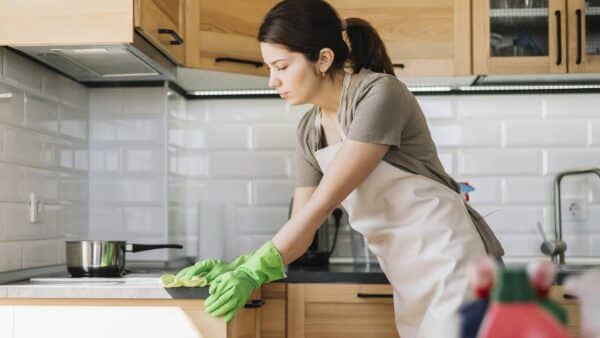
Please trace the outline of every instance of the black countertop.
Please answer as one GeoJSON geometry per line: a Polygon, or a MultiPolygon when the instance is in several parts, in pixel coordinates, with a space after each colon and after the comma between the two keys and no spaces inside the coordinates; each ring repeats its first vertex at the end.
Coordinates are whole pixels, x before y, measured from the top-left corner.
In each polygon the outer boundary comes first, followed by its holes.
{"type": "Polygon", "coordinates": [[[288,266],[286,273],[288,277],[279,282],[294,283],[349,283],[372,284],[389,284],[388,280],[382,271],[378,264],[341,264],[337,263],[321,267],[304,267],[288,266]]]}

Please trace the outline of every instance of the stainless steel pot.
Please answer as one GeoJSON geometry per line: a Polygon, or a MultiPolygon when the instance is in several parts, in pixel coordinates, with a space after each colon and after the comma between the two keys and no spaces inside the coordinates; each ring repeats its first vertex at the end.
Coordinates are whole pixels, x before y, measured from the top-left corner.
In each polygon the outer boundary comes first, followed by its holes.
{"type": "Polygon", "coordinates": [[[134,252],[166,248],[171,248],[182,249],[184,246],[177,244],[162,244],[158,245],[148,244],[128,244],[124,241],[81,240],[83,241],[66,241],[66,256],[67,268],[70,274],[74,277],[117,277],[122,276],[125,272],[125,251],[134,252]]]}

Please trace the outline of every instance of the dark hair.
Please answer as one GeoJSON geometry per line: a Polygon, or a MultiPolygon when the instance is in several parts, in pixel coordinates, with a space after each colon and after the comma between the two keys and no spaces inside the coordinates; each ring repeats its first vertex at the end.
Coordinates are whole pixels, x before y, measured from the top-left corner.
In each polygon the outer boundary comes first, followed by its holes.
{"type": "Polygon", "coordinates": [[[343,69],[347,60],[355,73],[362,68],[366,68],[376,72],[394,74],[394,70],[384,44],[376,30],[365,20],[358,18],[346,18],[346,31],[350,45],[350,50],[342,37],[343,24],[334,8],[324,0],[284,0],[275,5],[266,15],[259,29],[258,41],[285,45],[290,51],[302,53],[310,62],[317,62],[320,50],[324,48],[331,48],[335,54],[333,63],[327,72],[343,69]]]}

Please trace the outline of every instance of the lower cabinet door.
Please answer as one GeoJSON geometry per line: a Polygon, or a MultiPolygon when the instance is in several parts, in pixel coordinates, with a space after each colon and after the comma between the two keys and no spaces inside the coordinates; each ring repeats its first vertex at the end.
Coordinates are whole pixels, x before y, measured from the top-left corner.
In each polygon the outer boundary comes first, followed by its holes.
{"type": "Polygon", "coordinates": [[[398,338],[394,317],[392,290],[389,285],[341,284],[288,284],[287,291],[288,298],[287,311],[287,338],[314,338],[319,337],[338,338],[365,338],[369,337],[386,338],[398,338]]]}

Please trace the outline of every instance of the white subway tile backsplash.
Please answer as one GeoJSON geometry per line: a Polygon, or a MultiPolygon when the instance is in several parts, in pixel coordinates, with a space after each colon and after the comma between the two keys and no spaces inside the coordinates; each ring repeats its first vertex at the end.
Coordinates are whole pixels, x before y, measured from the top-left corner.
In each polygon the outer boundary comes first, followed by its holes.
{"type": "Polygon", "coordinates": [[[515,234],[511,234],[497,233],[500,241],[505,249],[505,255],[511,257],[511,256],[522,257],[539,257],[543,256],[539,248],[540,248],[541,240],[535,235],[515,234]]]}
{"type": "MultiPolygon", "coordinates": [[[[82,130],[73,128],[67,123],[59,129],[59,111],[77,111],[85,127],[89,108],[86,88],[10,51],[0,48],[0,161],[0,203],[0,267],[0,271],[6,271],[64,263],[64,241],[56,239],[67,235],[66,230],[87,238],[88,226],[87,207],[57,205],[60,190],[58,176],[65,174],[59,170],[62,150],[87,152],[87,142],[73,145],[71,136],[87,140],[87,127],[82,130]],[[29,224],[27,202],[29,192],[35,192],[41,200],[40,224],[29,224]],[[64,210],[81,209],[77,217],[64,217],[64,210]],[[8,57],[2,61],[5,51],[8,57]],[[56,255],[61,248],[60,256],[56,255]]],[[[87,195],[87,177],[83,176],[79,178],[85,188],[77,192],[82,199],[87,195]]],[[[68,161],[68,167],[77,166],[77,155],[68,161]]],[[[68,204],[72,201],[62,200],[68,204]]]]}
{"type": "Polygon", "coordinates": [[[20,125],[24,123],[24,114],[25,96],[23,91],[12,86],[0,82],[0,121],[20,125]]]}
{"type": "Polygon", "coordinates": [[[551,145],[563,146],[574,145],[584,146],[588,143],[587,126],[586,121],[570,120],[531,120],[529,121],[509,121],[505,122],[505,145],[510,146],[526,145],[524,146],[551,145]]]}
{"type": "Polygon", "coordinates": [[[254,207],[250,208],[246,207],[241,207],[236,210],[235,219],[235,224],[237,228],[237,233],[242,235],[246,234],[257,235],[274,235],[278,229],[282,227],[287,222],[288,208],[286,207],[254,207]]]}
{"type": "Polygon", "coordinates": [[[53,240],[43,240],[27,242],[23,242],[23,268],[31,268],[58,264],[62,259],[58,257],[61,252],[64,257],[64,251],[60,252],[59,240],[51,239],[53,240]]]}
{"type": "Polygon", "coordinates": [[[42,86],[42,80],[43,68],[34,62],[24,58],[11,51],[5,50],[5,79],[26,87],[37,92],[41,92],[42,86]]]}
{"type": "MultiPolygon", "coordinates": [[[[0,242],[0,272],[10,271],[17,270],[22,268],[22,242],[0,242]]],[[[2,328],[1,324],[0,328],[2,328]]]]}
{"type": "Polygon", "coordinates": [[[596,146],[600,145],[600,120],[593,120],[591,121],[590,122],[590,130],[591,136],[590,134],[591,145],[596,146]]]}
{"type": "Polygon", "coordinates": [[[502,188],[503,202],[507,204],[532,203],[543,203],[547,204],[552,202],[553,198],[553,177],[508,177],[503,180],[502,188]]]}
{"type": "Polygon", "coordinates": [[[165,220],[162,207],[125,207],[123,210],[123,220],[126,231],[130,233],[138,233],[146,236],[154,234],[162,234],[165,230],[165,220]]]}
{"type": "Polygon", "coordinates": [[[88,117],[84,110],[83,112],[81,108],[74,108],[69,106],[61,105],[59,108],[59,116],[60,124],[59,131],[61,134],[84,140],[87,138],[88,130],[87,132],[88,117]]]}
{"type": "Polygon", "coordinates": [[[153,88],[104,88],[92,89],[90,97],[90,108],[98,117],[107,117],[111,115],[162,115],[165,108],[165,101],[166,93],[164,87],[155,87],[153,88]]]}
{"type": "Polygon", "coordinates": [[[501,119],[509,117],[516,118],[532,118],[536,117],[541,118],[543,111],[542,99],[538,96],[534,95],[503,95],[499,96],[487,95],[476,95],[472,96],[464,96],[459,98],[457,103],[458,115],[463,119],[468,118],[477,119],[481,118],[490,119],[492,118],[501,119]]]}
{"type": "Polygon", "coordinates": [[[455,121],[451,123],[430,123],[430,129],[432,137],[437,146],[487,146],[500,145],[500,123],[496,121],[455,121]]]}
{"type": "Polygon", "coordinates": [[[58,198],[62,201],[79,202],[88,201],[88,182],[87,177],[80,177],[64,174],[62,174],[58,179],[58,198]]]}
{"type": "Polygon", "coordinates": [[[187,180],[182,182],[169,184],[169,201],[172,201],[192,206],[195,206],[203,202],[227,202],[239,204],[249,204],[249,182],[240,180],[211,180],[205,181],[187,180]]]}
{"type": "Polygon", "coordinates": [[[115,121],[116,126],[116,137],[119,142],[147,142],[162,143],[163,141],[164,130],[162,118],[142,118],[140,119],[123,119],[115,121]]]}
{"type": "Polygon", "coordinates": [[[600,166],[600,150],[594,149],[589,149],[573,148],[575,149],[563,150],[547,150],[548,165],[547,172],[549,174],[555,174],[561,171],[571,169],[576,169],[600,166]]]}
{"type": "Polygon", "coordinates": [[[57,232],[65,237],[73,239],[86,239],[89,230],[88,223],[88,211],[87,206],[70,205],[68,206],[60,206],[57,210],[57,232]]]}
{"type": "Polygon", "coordinates": [[[88,89],[84,86],[69,79],[64,77],[60,77],[58,91],[58,95],[62,102],[66,103],[72,106],[80,108],[89,109],[90,101],[90,97],[88,89]]]}
{"type": "Polygon", "coordinates": [[[417,98],[417,102],[418,101],[422,111],[428,120],[439,119],[447,119],[451,118],[455,116],[455,99],[451,97],[447,96],[441,96],[437,97],[431,96],[421,96],[417,98]]]}
{"type": "Polygon", "coordinates": [[[21,196],[22,200],[27,200],[29,193],[32,192],[36,193],[42,201],[56,201],[58,198],[58,182],[56,173],[44,170],[27,169],[25,170],[24,187],[24,194],[21,196]]]}
{"type": "Polygon", "coordinates": [[[0,200],[5,201],[11,201],[13,202],[22,201],[25,195],[24,190],[24,173],[22,168],[17,166],[6,164],[0,164],[0,182],[2,182],[2,188],[0,188],[0,200]]]}
{"type": "Polygon", "coordinates": [[[124,163],[124,171],[131,173],[164,173],[165,171],[164,165],[166,156],[164,154],[163,149],[157,148],[138,149],[134,148],[123,149],[124,163]]]}
{"type": "Polygon", "coordinates": [[[537,234],[536,225],[538,221],[544,223],[544,212],[543,208],[536,206],[511,206],[505,205],[503,206],[497,206],[475,207],[484,217],[492,229],[497,233],[510,234],[537,234]]]}
{"type": "Polygon", "coordinates": [[[17,204],[1,203],[0,207],[3,210],[0,216],[4,219],[0,222],[4,227],[0,240],[32,240],[48,238],[56,236],[56,217],[57,211],[56,207],[42,204],[42,209],[40,215],[40,222],[35,224],[29,224],[28,209],[26,204],[17,204]]]}
{"type": "MultiPolygon", "coordinates": [[[[90,237],[95,238],[104,237],[104,234],[118,234],[119,233],[125,236],[124,217],[122,208],[117,206],[107,207],[109,206],[103,206],[99,204],[93,204],[89,212],[89,221],[90,237]]],[[[111,237],[110,235],[106,239],[111,237]]]]}
{"type": "Polygon", "coordinates": [[[294,149],[297,140],[296,133],[296,125],[261,125],[252,127],[252,137],[253,135],[252,146],[253,149],[294,149]]]}
{"type": "Polygon", "coordinates": [[[294,192],[295,185],[294,181],[252,181],[252,204],[257,205],[283,205],[287,207],[289,204],[294,192]]]}
{"type": "Polygon", "coordinates": [[[185,132],[185,137],[184,146],[190,149],[204,149],[208,148],[213,149],[248,149],[250,146],[250,130],[248,126],[244,125],[216,125],[204,124],[202,125],[190,125],[185,132]]]}
{"type": "Polygon", "coordinates": [[[560,95],[545,95],[542,97],[545,104],[546,116],[550,118],[559,117],[571,118],[582,117],[598,117],[598,102],[600,102],[600,94],[587,94],[583,95],[579,94],[562,94],[560,95]]]}
{"type": "Polygon", "coordinates": [[[542,152],[538,150],[517,150],[475,149],[473,150],[462,150],[458,152],[458,173],[462,175],[522,175],[526,174],[537,175],[542,175],[543,163],[542,152]]]}
{"type": "Polygon", "coordinates": [[[119,171],[121,166],[120,151],[119,149],[92,149],[90,155],[90,170],[94,172],[114,172],[119,171]]]}
{"type": "Polygon", "coordinates": [[[193,119],[200,119],[205,118],[210,121],[259,121],[263,122],[270,121],[284,121],[295,122],[311,107],[307,105],[292,108],[287,106],[283,100],[271,99],[245,99],[231,100],[224,99],[222,100],[197,100],[188,102],[188,116],[193,119]]]}
{"type": "Polygon", "coordinates": [[[26,125],[31,128],[54,133],[58,131],[58,104],[55,102],[32,95],[26,95],[25,100],[25,117],[26,125]]]}
{"type": "Polygon", "coordinates": [[[208,154],[198,153],[171,152],[169,152],[169,172],[178,175],[183,175],[191,177],[204,177],[208,176],[209,166],[209,159],[208,154]]]}
{"type": "Polygon", "coordinates": [[[283,152],[245,153],[236,152],[234,153],[225,152],[220,153],[214,153],[210,154],[209,167],[209,176],[215,178],[233,178],[237,177],[258,178],[281,178],[288,177],[288,169],[290,165],[292,154],[283,152]]]}

